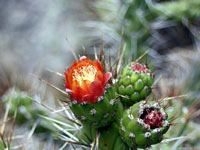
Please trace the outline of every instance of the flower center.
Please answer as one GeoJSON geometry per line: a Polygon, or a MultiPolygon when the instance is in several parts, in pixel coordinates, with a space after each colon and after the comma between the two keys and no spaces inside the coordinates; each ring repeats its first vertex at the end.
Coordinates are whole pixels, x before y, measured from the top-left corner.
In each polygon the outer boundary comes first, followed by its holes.
{"type": "Polygon", "coordinates": [[[81,66],[78,68],[73,70],[72,77],[73,77],[73,81],[75,81],[76,80],[79,84],[81,86],[83,81],[86,80],[90,82],[93,82],[95,78],[95,76],[97,72],[97,71],[96,67],[93,66],[87,63],[86,65],[82,66],[81,66]]]}
{"type": "Polygon", "coordinates": [[[153,129],[158,128],[163,126],[162,122],[163,120],[163,118],[161,112],[160,112],[156,110],[145,109],[144,114],[143,112],[142,118],[144,119],[144,123],[148,124],[149,126],[150,124],[150,128],[153,129]]]}

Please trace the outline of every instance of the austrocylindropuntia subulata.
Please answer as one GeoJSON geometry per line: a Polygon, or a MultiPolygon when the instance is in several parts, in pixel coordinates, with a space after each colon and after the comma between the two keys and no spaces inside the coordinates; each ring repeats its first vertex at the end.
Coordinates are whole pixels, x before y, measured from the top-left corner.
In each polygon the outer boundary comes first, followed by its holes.
{"type": "Polygon", "coordinates": [[[123,116],[120,122],[120,127],[119,131],[123,139],[129,146],[129,147],[136,148],[145,148],[149,147],[154,144],[160,143],[161,142],[163,138],[163,134],[165,134],[169,128],[170,124],[168,120],[168,116],[167,114],[161,106],[156,102],[147,103],[146,101],[142,101],[140,102],[135,104],[124,112],[123,116]]]}

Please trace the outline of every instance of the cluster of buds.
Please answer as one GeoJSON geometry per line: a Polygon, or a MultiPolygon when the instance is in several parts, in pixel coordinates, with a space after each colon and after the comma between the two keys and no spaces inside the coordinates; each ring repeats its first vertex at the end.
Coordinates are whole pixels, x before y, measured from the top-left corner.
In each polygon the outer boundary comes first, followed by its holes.
{"type": "Polygon", "coordinates": [[[145,65],[139,63],[133,62],[131,64],[127,65],[123,71],[123,72],[119,81],[118,88],[118,92],[123,98],[122,97],[122,102],[128,106],[134,105],[133,104],[145,99],[151,92],[151,87],[153,83],[153,77],[149,68],[145,65]]]}

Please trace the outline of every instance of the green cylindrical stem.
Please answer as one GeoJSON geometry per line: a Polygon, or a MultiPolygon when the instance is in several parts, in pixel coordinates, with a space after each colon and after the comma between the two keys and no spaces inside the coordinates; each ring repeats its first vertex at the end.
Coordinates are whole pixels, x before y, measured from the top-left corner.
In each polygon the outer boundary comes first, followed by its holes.
{"type": "Polygon", "coordinates": [[[119,131],[124,140],[130,148],[146,148],[154,144],[156,144],[162,141],[163,135],[164,134],[166,133],[169,128],[170,124],[167,120],[167,115],[164,110],[158,103],[152,102],[148,103],[144,101],[140,101],[142,102],[137,103],[124,112],[123,116],[120,122],[120,127],[119,131]]]}
{"type": "Polygon", "coordinates": [[[72,102],[71,109],[77,118],[83,123],[92,123],[95,128],[98,128],[103,127],[108,125],[118,117],[119,117],[120,112],[119,114],[118,110],[123,109],[121,105],[119,104],[120,102],[116,95],[116,93],[114,87],[110,87],[106,89],[106,91],[103,96],[100,96],[98,101],[94,104],[90,103],[83,103],[81,104],[72,102]]]}

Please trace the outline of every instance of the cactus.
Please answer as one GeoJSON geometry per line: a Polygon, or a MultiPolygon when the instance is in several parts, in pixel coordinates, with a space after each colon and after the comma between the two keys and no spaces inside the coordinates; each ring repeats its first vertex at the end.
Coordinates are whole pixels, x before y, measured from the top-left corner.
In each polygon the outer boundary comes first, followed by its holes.
{"type": "Polygon", "coordinates": [[[152,85],[154,80],[150,70],[147,66],[136,62],[133,62],[125,67],[118,82],[113,87],[112,82],[106,84],[111,77],[111,73],[107,73],[103,76],[103,69],[99,61],[92,61],[86,57],[81,57],[79,61],[74,63],[65,73],[66,85],[66,91],[69,93],[70,105],[71,110],[80,121],[82,122],[83,128],[78,135],[81,138],[80,141],[84,141],[89,144],[96,139],[97,133],[99,133],[99,141],[98,145],[100,150],[115,149],[123,149],[125,150],[131,148],[137,149],[138,148],[145,148],[162,141],[163,134],[169,129],[169,123],[167,120],[167,115],[164,110],[158,103],[148,104],[144,101],[140,102],[146,98],[150,94],[152,85]],[[122,97],[123,107],[117,98],[116,91],[122,97]],[[124,112],[124,106],[127,107],[131,106],[129,110],[124,112]]]}
{"type": "Polygon", "coordinates": [[[111,78],[112,74],[110,72],[103,74],[103,69],[99,61],[95,60],[94,62],[89,59],[85,57],[81,57],[79,61],[74,63],[65,73],[67,91],[69,92],[71,103],[71,109],[77,118],[83,122],[92,122],[95,127],[97,128],[105,126],[115,119],[116,111],[118,107],[118,101],[115,90],[113,86],[106,82],[111,78]]]}
{"type": "Polygon", "coordinates": [[[74,113],[76,117],[84,123],[85,122],[92,122],[93,124],[96,128],[100,127],[105,126],[110,122],[114,120],[116,113],[117,112],[115,112],[118,106],[117,104],[115,90],[114,92],[113,87],[110,87],[106,89],[106,91],[103,96],[99,97],[99,98],[98,102],[94,104],[90,103],[81,103],[83,104],[76,103],[72,104],[71,109],[74,113]]]}
{"type": "Polygon", "coordinates": [[[122,101],[124,103],[129,106],[133,105],[135,103],[145,99],[151,92],[151,88],[153,81],[153,77],[150,70],[147,66],[139,63],[133,62],[131,64],[127,65],[123,71],[122,76],[119,81],[118,88],[118,93],[123,96],[122,101]]]}
{"type": "Polygon", "coordinates": [[[122,140],[121,136],[120,136],[118,131],[119,127],[120,126],[116,123],[112,123],[110,126],[103,129],[101,131],[99,139],[99,149],[102,150],[128,150],[129,148],[122,140]]]}
{"type": "MultiPolygon", "coordinates": [[[[28,96],[26,92],[23,92],[17,89],[14,92],[11,103],[11,106],[9,110],[9,114],[10,116],[14,116],[15,110],[18,109],[19,109],[18,114],[16,118],[16,123],[20,125],[21,125],[27,122],[32,116],[32,114],[34,114],[31,109],[33,109],[33,107],[30,107],[34,104],[33,103],[29,97],[28,96]]],[[[5,95],[4,93],[3,100],[4,104],[7,105],[9,104],[9,98],[10,98],[12,94],[11,90],[9,90],[5,95]]]]}
{"type": "MultiPolygon", "coordinates": [[[[10,90],[5,94],[4,94],[3,98],[4,106],[9,105],[9,100],[12,94],[13,94],[12,99],[10,104],[10,108],[8,112],[9,112],[9,116],[14,116],[16,110],[18,109],[18,112],[16,118],[16,124],[22,126],[20,125],[25,125],[25,124],[31,129],[36,121],[38,122],[37,126],[34,133],[40,134],[42,133],[47,135],[51,135],[50,134],[55,136],[57,134],[58,130],[55,130],[53,126],[50,122],[50,121],[42,119],[38,116],[48,116],[48,111],[46,110],[42,107],[36,106],[26,92],[20,91],[19,89],[15,89],[14,93],[12,93],[12,90],[10,90]]],[[[54,116],[54,119],[58,120],[62,120],[64,119],[56,116],[54,116]]],[[[44,136],[44,140],[47,139],[48,136],[44,136]]]]}
{"type": "Polygon", "coordinates": [[[169,128],[170,124],[167,119],[168,117],[166,113],[162,107],[157,103],[147,103],[146,101],[142,101],[138,103],[137,103],[124,112],[123,117],[121,121],[121,125],[119,131],[124,140],[130,147],[135,148],[146,148],[154,144],[160,143],[161,142],[163,138],[163,134],[165,134],[169,128]]]}
{"type": "Polygon", "coordinates": [[[121,137],[118,131],[119,129],[119,124],[118,124],[115,122],[109,126],[102,128],[99,130],[98,130],[90,123],[84,124],[82,129],[77,135],[78,138],[79,136],[80,141],[89,144],[94,140],[98,132],[99,134],[99,150],[127,150],[130,148],[126,145],[127,144],[123,142],[121,137]]]}

